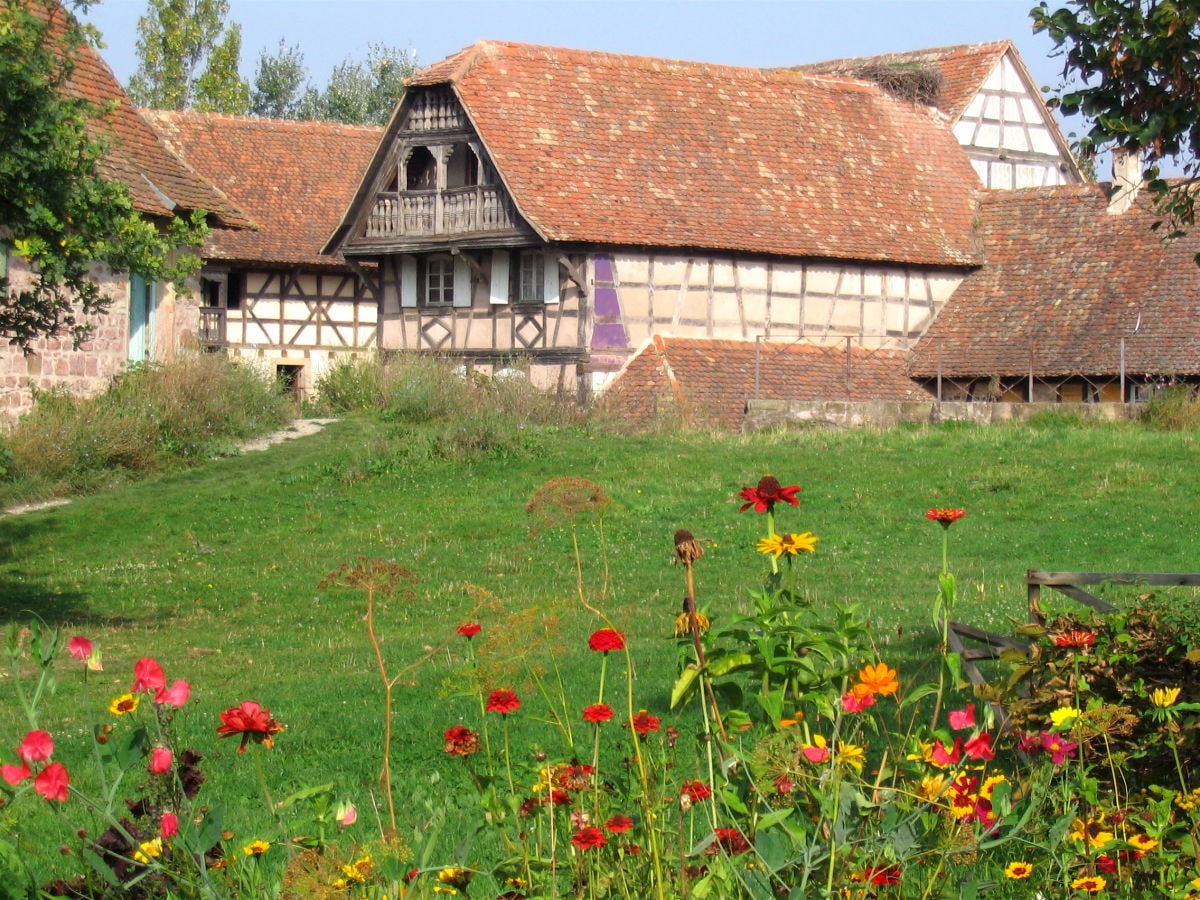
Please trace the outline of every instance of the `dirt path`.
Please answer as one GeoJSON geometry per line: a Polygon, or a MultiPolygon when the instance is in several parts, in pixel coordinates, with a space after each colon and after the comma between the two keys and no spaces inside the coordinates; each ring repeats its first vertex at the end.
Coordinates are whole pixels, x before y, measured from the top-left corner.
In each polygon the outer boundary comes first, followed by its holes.
{"type": "MultiPolygon", "coordinates": [[[[269,447],[284,441],[315,434],[326,425],[337,420],[330,418],[321,418],[317,419],[295,419],[285,428],[262,437],[245,443],[238,447],[241,453],[265,450],[269,447]]],[[[41,502],[14,506],[0,511],[0,516],[14,515],[68,504],[70,499],[53,499],[41,502]]]]}

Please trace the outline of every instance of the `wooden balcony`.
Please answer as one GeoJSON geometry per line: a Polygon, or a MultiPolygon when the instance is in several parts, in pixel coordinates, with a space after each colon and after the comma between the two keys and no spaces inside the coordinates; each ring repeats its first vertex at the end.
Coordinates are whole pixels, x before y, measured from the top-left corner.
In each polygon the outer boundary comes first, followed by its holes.
{"type": "Polygon", "coordinates": [[[201,348],[208,352],[220,350],[226,347],[227,343],[226,318],[226,309],[217,307],[201,307],[198,340],[201,348]]]}
{"type": "Polygon", "coordinates": [[[380,193],[367,223],[365,236],[370,238],[387,237],[426,237],[514,230],[516,217],[510,202],[498,186],[475,185],[441,191],[415,191],[380,193]]]}

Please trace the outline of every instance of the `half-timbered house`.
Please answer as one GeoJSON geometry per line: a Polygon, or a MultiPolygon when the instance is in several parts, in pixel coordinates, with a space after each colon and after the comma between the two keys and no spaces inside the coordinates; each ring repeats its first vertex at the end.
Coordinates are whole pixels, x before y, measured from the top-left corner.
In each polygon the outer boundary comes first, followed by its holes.
{"type": "Polygon", "coordinates": [[[199,342],[208,349],[221,349],[274,371],[300,398],[310,392],[331,361],[375,352],[378,302],[365,287],[362,275],[342,260],[320,254],[321,248],[349,203],[359,174],[365,169],[381,137],[382,128],[196,113],[144,110],[144,114],[176,152],[251,215],[258,225],[254,230],[213,232],[202,248],[205,264],[200,276],[202,330],[199,342]]]}
{"type": "MultiPolygon", "coordinates": [[[[129,362],[170,359],[180,347],[194,345],[201,328],[198,297],[177,290],[174,285],[151,282],[136,273],[114,273],[97,264],[91,273],[113,303],[106,314],[82,319],[93,325],[92,338],[77,350],[68,339],[48,338],[35,341],[28,354],[11,345],[0,345],[0,415],[15,416],[31,407],[34,392],[61,388],[80,393],[92,393],[104,388],[129,362]]],[[[93,47],[81,47],[66,89],[106,112],[92,122],[97,136],[108,145],[101,167],[103,176],[126,185],[135,209],[153,219],[163,221],[198,210],[206,210],[209,223],[217,229],[245,229],[254,224],[246,213],[169,151],[128,100],[112,72],[93,47]]],[[[16,287],[29,271],[21,258],[0,242],[0,272],[16,287]]],[[[57,3],[37,2],[29,8],[53,19],[70,15],[57,3]]]]}
{"type": "Polygon", "coordinates": [[[602,383],[655,334],[748,341],[763,337],[901,348],[921,334],[964,276],[981,262],[972,230],[978,175],[938,108],[895,96],[870,81],[793,71],[739,68],[485,41],[415,74],[327,251],[379,267],[374,288],[381,302],[380,345],[388,349],[434,353],[479,365],[524,367],[537,383],[585,393],[602,383]]]}

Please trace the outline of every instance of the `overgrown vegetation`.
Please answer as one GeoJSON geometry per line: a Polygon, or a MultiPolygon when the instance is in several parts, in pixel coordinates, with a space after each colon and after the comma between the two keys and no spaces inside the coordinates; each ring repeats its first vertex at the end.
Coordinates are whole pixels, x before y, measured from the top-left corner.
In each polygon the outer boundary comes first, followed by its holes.
{"type": "Polygon", "coordinates": [[[1188,385],[1175,385],[1158,391],[1145,406],[1143,421],[1152,427],[1160,430],[1175,431],[1190,431],[1200,428],[1200,402],[1194,389],[1188,385]]]}
{"type": "Polygon", "coordinates": [[[7,471],[6,499],[80,493],[102,488],[181,464],[192,464],[213,456],[236,451],[236,442],[273,430],[285,422],[291,410],[270,379],[261,372],[218,355],[188,355],[168,364],[147,364],[130,367],[101,394],[85,398],[61,389],[38,394],[34,407],[4,435],[4,449],[0,449],[0,470],[7,471]]]}

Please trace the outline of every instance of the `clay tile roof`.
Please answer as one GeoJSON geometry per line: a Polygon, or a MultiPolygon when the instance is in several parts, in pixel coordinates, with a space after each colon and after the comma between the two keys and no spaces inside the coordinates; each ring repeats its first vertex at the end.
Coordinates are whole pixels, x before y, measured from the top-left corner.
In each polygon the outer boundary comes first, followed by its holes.
{"type": "Polygon", "coordinates": [[[629,361],[602,396],[602,408],[634,426],[651,426],[657,418],[740,431],[747,399],[846,400],[850,401],[928,399],[928,395],[906,376],[904,352],[797,343],[678,338],[655,336],[629,361]]]}
{"type": "Polygon", "coordinates": [[[412,86],[451,83],[523,217],[548,241],[728,250],[766,254],[962,266],[976,261],[971,232],[976,175],[936,111],[894,99],[870,84],[785,71],[730,67],[517,44],[481,42],[414,75],[412,86]]]}
{"type": "Polygon", "coordinates": [[[981,201],[979,226],[987,262],[964,280],[914,349],[911,361],[912,375],[932,378],[940,368],[945,377],[1028,375],[1032,364],[1035,376],[1115,374],[1119,372],[1123,337],[1126,371],[1131,374],[1200,374],[1200,269],[1192,259],[1200,247],[1200,233],[1167,243],[1151,226],[1155,219],[1144,194],[1130,210],[1120,215],[1107,214],[1108,184],[1084,183],[1066,186],[987,193],[981,201]]]}
{"type": "MultiPolygon", "coordinates": [[[[136,209],[148,215],[167,216],[199,209],[206,210],[215,224],[231,227],[249,227],[254,224],[237,206],[167,149],[129,101],[113,73],[93,47],[81,47],[67,87],[72,94],[98,106],[114,105],[112,109],[92,123],[108,146],[101,168],[102,174],[127,186],[136,209]]],[[[65,20],[69,13],[56,3],[37,0],[29,5],[32,12],[51,18],[53,26],[65,20]]]]}
{"type": "Polygon", "coordinates": [[[383,134],[383,128],[322,122],[305,122],[223,115],[143,110],[143,114],[161,133],[169,145],[203,175],[215,183],[260,224],[254,232],[214,232],[204,246],[206,258],[311,265],[340,265],[336,258],[320,255],[321,247],[340,219],[383,134]]]}
{"type": "Polygon", "coordinates": [[[942,78],[936,104],[953,122],[958,119],[1005,53],[1013,49],[1010,40],[885,54],[875,56],[838,59],[793,67],[795,71],[855,77],[859,77],[863,70],[878,66],[905,66],[928,67],[937,71],[942,78]]]}

